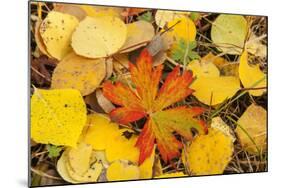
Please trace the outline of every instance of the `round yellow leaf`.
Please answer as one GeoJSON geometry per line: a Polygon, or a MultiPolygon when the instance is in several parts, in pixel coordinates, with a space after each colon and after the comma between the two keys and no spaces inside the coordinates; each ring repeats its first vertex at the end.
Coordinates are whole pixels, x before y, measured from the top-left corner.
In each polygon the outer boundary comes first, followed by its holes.
{"type": "Polygon", "coordinates": [[[198,100],[207,105],[216,105],[221,103],[227,99],[232,97],[240,88],[240,82],[238,78],[231,76],[224,76],[220,77],[199,77],[192,83],[191,88],[195,90],[193,94],[198,100]]]}
{"type": "Polygon", "coordinates": [[[66,163],[66,168],[70,177],[76,181],[80,182],[81,183],[93,182],[97,182],[97,180],[101,173],[103,168],[102,164],[98,162],[97,162],[91,166],[83,175],[78,174],[73,170],[69,164],[70,163],[66,163]]]}
{"type": "Polygon", "coordinates": [[[88,120],[87,124],[89,127],[84,139],[85,143],[91,144],[94,150],[105,150],[109,141],[113,139],[119,132],[118,131],[118,125],[114,123],[111,123],[109,118],[107,116],[100,114],[92,114],[88,115],[88,120]]]}
{"type": "Polygon", "coordinates": [[[70,89],[44,90],[39,89],[35,89],[34,93],[31,99],[31,137],[35,142],[40,143],[58,145],[62,145],[71,146],[75,147],[85,124],[86,124],[87,113],[86,110],[86,106],[80,93],[78,90],[70,89]]]}
{"type": "Polygon", "coordinates": [[[127,34],[127,28],[124,22],[120,19],[116,17],[108,16],[98,17],[94,18],[90,17],[87,17],[82,21],[79,24],[72,36],[72,46],[75,52],[80,55],[91,58],[96,58],[107,57],[115,53],[122,47],[125,42],[127,34]]]}
{"type": "Polygon", "coordinates": [[[60,60],[67,54],[71,51],[71,47],[70,45],[71,41],[71,37],[73,32],[77,26],[79,22],[77,18],[71,15],[58,12],[54,11],[51,11],[43,21],[40,27],[39,31],[47,50],[50,55],[55,58],[59,60],[60,60]]]}
{"type": "Polygon", "coordinates": [[[146,45],[145,41],[146,42],[149,42],[153,38],[155,33],[153,25],[151,23],[144,21],[137,21],[126,25],[128,26],[127,27],[127,36],[125,44],[122,47],[120,51],[123,53],[129,52],[139,48],[146,45]]]}
{"type": "Polygon", "coordinates": [[[197,60],[193,60],[188,64],[187,69],[188,69],[192,70],[193,74],[197,76],[195,77],[218,77],[220,76],[220,72],[218,68],[213,63],[209,61],[205,62],[197,60]]]}
{"type": "Polygon", "coordinates": [[[182,12],[175,11],[161,10],[157,10],[156,14],[155,15],[155,21],[158,27],[162,28],[168,23],[175,19],[181,18],[186,16],[186,14],[182,12]]]}
{"type": "Polygon", "coordinates": [[[233,145],[232,138],[228,136],[222,132],[218,129],[214,128],[210,128],[208,135],[200,135],[195,138],[190,145],[186,154],[187,162],[190,171],[195,175],[205,175],[218,174],[222,174],[224,170],[230,161],[232,156],[233,150],[233,145]]]}
{"type": "MultiPolygon", "coordinates": [[[[266,81],[266,76],[260,69],[258,65],[254,65],[252,66],[248,64],[248,55],[246,51],[243,53],[240,58],[239,71],[239,76],[242,83],[245,88],[256,88],[265,87],[267,86],[266,81]]],[[[265,89],[260,89],[256,90],[250,90],[248,91],[251,95],[256,96],[260,96],[267,90],[265,89]]]]}
{"type": "Polygon", "coordinates": [[[130,165],[127,161],[123,161],[117,160],[118,161],[114,161],[108,168],[106,174],[108,180],[111,181],[129,180],[134,180],[139,179],[140,175],[140,172],[138,167],[134,165],[130,165]]]}
{"type": "Polygon", "coordinates": [[[133,132],[128,129],[122,129],[118,130],[116,135],[113,136],[115,137],[106,137],[108,138],[106,150],[106,157],[109,162],[112,162],[116,160],[127,160],[137,164],[139,159],[139,150],[135,145],[137,140],[137,136],[134,135],[133,132]],[[126,138],[126,134],[132,134],[130,138],[126,138]]]}
{"type": "Polygon", "coordinates": [[[87,172],[87,171],[90,167],[90,160],[92,152],[92,146],[88,144],[82,142],[78,144],[79,145],[75,148],[71,148],[68,153],[68,156],[69,164],[75,173],[79,175],[82,175],[87,172]]]}
{"type": "Polygon", "coordinates": [[[194,41],[196,36],[196,27],[193,21],[190,19],[186,17],[180,17],[182,18],[177,18],[169,22],[168,22],[167,26],[168,28],[173,26],[173,28],[169,31],[166,33],[173,36],[177,41],[181,39],[182,39],[187,42],[194,41]]]}
{"type": "Polygon", "coordinates": [[[56,67],[53,73],[52,80],[51,88],[57,89],[70,88],[76,89],[80,91],[83,96],[87,95],[91,93],[98,87],[105,76],[106,72],[105,59],[90,59],[79,56],[74,53],[71,53],[65,57],[56,67]]]}
{"type": "Polygon", "coordinates": [[[267,136],[267,113],[265,109],[261,107],[254,104],[250,105],[239,119],[237,123],[238,125],[236,129],[236,131],[242,146],[245,150],[252,154],[257,154],[261,153],[265,151],[267,146],[266,144],[267,136]]]}
{"type": "Polygon", "coordinates": [[[70,177],[66,167],[66,164],[68,161],[67,153],[65,152],[63,152],[62,156],[60,158],[57,163],[57,170],[60,176],[66,181],[74,184],[78,183],[80,182],[76,181],[70,177]]]}
{"type": "Polygon", "coordinates": [[[212,25],[211,32],[211,38],[215,44],[219,46],[218,49],[219,49],[225,53],[238,55],[237,54],[242,54],[242,49],[243,49],[246,36],[248,29],[247,22],[245,18],[243,16],[237,15],[220,14],[213,23],[212,25]]]}
{"type": "Polygon", "coordinates": [[[34,30],[35,30],[34,35],[35,41],[37,45],[37,46],[40,51],[41,52],[49,57],[50,57],[50,54],[48,53],[45,45],[39,31],[41,23],[43,22],[39,19],[40,20],[36,20],[38,21],[36,22],[34,30]]]}

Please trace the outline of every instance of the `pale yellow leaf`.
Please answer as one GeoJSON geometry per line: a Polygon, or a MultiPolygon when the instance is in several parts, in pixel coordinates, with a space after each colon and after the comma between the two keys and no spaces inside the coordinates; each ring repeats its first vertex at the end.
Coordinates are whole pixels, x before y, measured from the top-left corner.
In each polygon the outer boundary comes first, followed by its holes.
{"type": "Polygon", "coordinates": [[[91,93],[98,87],[104,78],[106,73],[105,60],[101,58],[99,59],[90,59],[79,56],[74,53],[70,53],[57,65],[53,73],[52,80],[51,88],[58,89],[71,88],[79,90],[83,96],[87,95],[91,93]]]}
{"type": "Polygon", "coordinates": [[[261,153],[265,151],[267,146],[266,144],[267,140],[267,111],[263,108],[254,104],[251,104],[246,110],[239,119],[237,123],[238,125],[236,129],[237,134],[239,138],[241,144],[244,149],[245,150],[252,154],[257,154],[261,153]]]}
{"type": "Polygon", "coordinates": [[[59,60],[60,60],[67,54],[71,51],[71,37],[73,32],[77,26],[79,22],[77,18],[71,15],[58,12],[54,11],[51,11],[43,21],[40,27],[39,31],[47,50],[50,55],[55,58],[59,60]]]}
{"type": "Polygon", "coordinates": [[[220,14],[212,24],[211,33],[211,38],[216,45],[218,45],[218,49],[224,52],[225,53],[237,55],[241,54],[243,49],[248,29],[247,22],[245,18],[243,16],[239,15],[220,14]]]}
{"type": "Polygon", "coordinates": [[[126,39],[127,33],[127,28],[124,22],[120,19],[116,17],[108,16],[101,17],[87,17],[82,21],[79,24],[72,36],[72,46],[75,52],[80,55],[91,58],[96,58],[107,57],[117,52],[124,44],[126,39]]]}

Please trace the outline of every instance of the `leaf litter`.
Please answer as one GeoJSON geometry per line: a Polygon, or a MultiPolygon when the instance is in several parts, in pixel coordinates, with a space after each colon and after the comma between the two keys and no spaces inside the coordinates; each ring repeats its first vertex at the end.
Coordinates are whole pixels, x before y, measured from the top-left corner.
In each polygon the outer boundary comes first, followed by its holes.
{"type": "Polygon", "coordinates": [[[266,55],[267,47],[266,18],[258,16],[248,16],[131,8],[93,6],[89,5],[75,5],[56,3],[32,3],[31,8],[33,32],[31,46],[32,53],[31,92],[31,138],[34,142],[31,147],[32,157],[31,167],[32,171],[32,185],[47,185],[51,184],[96,182],[188,176],[266,171],[267,165],[266,121],[267,115],[267,64],[266,55]]]}

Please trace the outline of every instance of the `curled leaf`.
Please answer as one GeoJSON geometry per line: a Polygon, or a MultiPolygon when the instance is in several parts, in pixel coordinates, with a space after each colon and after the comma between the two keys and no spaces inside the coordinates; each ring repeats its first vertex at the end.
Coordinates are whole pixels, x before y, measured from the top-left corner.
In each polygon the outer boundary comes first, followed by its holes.
{"type": "Polygon", "coordinates": [[[128,26],[127,27],[127,36],[126,41],[122,47],[120,51],[123,53],[125,53],[130,52],[143,46],[147,44],[144,42],[148,42],[153,38],[155,31],[154,33],[154,28],[152,24],[148,22],[144,21],[137,21],[126,25],[128,26]]]}
{"type": "MultiPolygon", "coordinates": [[[[248,54],[245,50],[241,56],[240,58],[239,71],[239,76],[242,83],[244,87],[249,88],[256,88],[265,87],[267,86],[266,81],[266,76],[260,69],[258,65],[249,65],[248,60],[248,54]]],[[[258,89],[256,90],[249,90],[249,93],[254,96],[260,96],[267,90],[265,89],[258,89]]]]}

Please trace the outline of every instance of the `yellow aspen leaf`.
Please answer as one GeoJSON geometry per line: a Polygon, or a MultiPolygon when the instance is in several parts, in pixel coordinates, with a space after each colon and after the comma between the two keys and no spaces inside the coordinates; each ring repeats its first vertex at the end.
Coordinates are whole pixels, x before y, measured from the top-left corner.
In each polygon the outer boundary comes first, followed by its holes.
{"type": "MultiPolygon", "coordinates": [[[[239,71],[239,76],[242,83],[245,88],[256,88],[265,87],[267,86],[266,81],[266,76],[260,69],[258,65],[249,65],[248,60],[248,54],[245,50],[241,56],[240,58],[239,71]]],[[[256,90],[251,90],[247,91],[252,95],[255,96],[260,96],[267,90],[265,89],[260,89],[256,90]]]]}
{"type": "Polygon", "coordinates": [[[68,163],[68,159],[67,154],[66,152],[63,152],[62,156],[60,158],[57,163],[57,170],[60,176],[66,181],[74,184],[78,183],[80,182],[76,181],[70,177],[70,176],[66,167],[66,163],[68,163]]]}
{"type": "Polygon", "coordinates": [[[187,175],[182,172],[175,172],[173,173],[167,173],[154,177],[155,178],[167,178],[180,177],[189,176],[187,175]]]}
{"type": "Polygon", "coordinates": [[[127,25],[127,36],[126,41],[122,47],[120,51],[123,53],[126,53],[134,50],[146,45],[145,41],[146,42],[149,42],[153,38],[155,33],[153,25],[151,23],[144,21],[140,20],[142,21],[138,21],[128,24],[127,25]]]}
{"type": "Polygon", "coordinates": [[[153,174],[153,169],[155,158],[155,146],[153,150],[153,151],[150,157],[145,160],[140,166],[139,164],[140,174],[140,179],[148,179],[152,178],[153,174]]]}
{"type": "Polygon", "coordinates": [[[109,16],[121,18],[121,14],[123,10],[123,8],[113,7],[104,7],[100,6],[84,5],[79,5],[79,7],[83,9],[86,13],[88,16],[93,17],[98,17],[109,16]]]}
{"type": "Polygon", "coordinates": [[[120,18],[110,16],[96,17],[95,18],[87,16],[84,20],[80,22],[72,36],[72,46],[75,52],[79,55],[84,56],[90,58],[96,58],[107,57],[117,52],[122,47],[125,42],[127,34],[127,28],[124,22],[120,18]]]}
{"type": "Polygon", "coordinates": [[[87,114],[86,110],[86,106],[80,93],[78,90],[70,89],[44,90],[39,89],[35,89],[34,93],[31,99],[31,138],[38,143],[72,146],[75,147],[81,133],[86,122],[87,114]]]}
{"type": "Polygon", "coordinates": [[[68,153],[68,158],[70,167],[71,167],[76,174],[81,175],[82,175],[87,172],[87,171],[90,167],[90,160],[92,152],[92,146],[83,142],[80,142],[77,146],[76,148],[71,148],[68,153]]]}
{"type": "Polygon", "coordinates": [[[77,26],[79,22],[77,18],[71,15],[58,12],[54,11],[51,11],[43,21],[40,27],[39,31],[47,50],[50,55],[55,58],[59,60],[60,60],[67,54],[71,51],[71,47],[70,45],[71,41],[71,37],[73,32],[77,26]]]}
{"type": "Polygon", "coordinates": [[[247,151],[252,154],[257,154],[261,153],[265,151],[267,146],[266,144],[267,136],[267,111],[263,108],[254,104],[251,104],[246,110],[239,119],[237,123],[238,125],[236,129],[237,134],[239,138],[241,144],[245,151],[247,151]]]}
{"type": "Polygon", "coordinates": [[[173,11],[163,10],[157,10],[156,14],[155,15],[155,21],[158,27],[162,28],[168,23],[175,19],[181,18],[186,16],[186,13],[182,12],[173,11]]]}
{"type": "Polygon", "coordinates": [[[187,159],[187,164],[191,172],[195,175],[205,175],[218,174],[222,174],[224,170],[230,161],[232,157],[233,149],[233,143],[232,138],[225,134],[220,130],[216,128],[212,127],[207,135],[200,135],[193,140],[185,154],[187,159]]]}
{"type": "Polygon", "coordinates": [[[91,144],[94,150],[105,150],[109,141],[109,140],[113,139],[116,134],[118,134],[118,125],[114,123],[111,123],[109,118],[107,116],[100,114],[92,114],[88,115],[88,120],[87,124],[89,127],[84,139],[84,140],[87,144],[91,144]]]}
{"type": "Polygon", "coordinates": [[[191,84],[191,88],[195,90],[193,94],[199,101],[207,105],[216,105],[221,103],[227,99],[232,97],[240,88],[240,82],[238,77],[232,76],[221,76],[220,70],[218,68],[215,64],[223,60],[215,58],[215,56],[209,54],[205,56],[199,61],[197,60],[190,62],[187,68],[193,72],[197,79],[191,84]]]}
{"type": "Polygon", "coordinates": [[[128,164],[128,162],[126,161],[116,160],[118,161],[114,161],[108,168],[106,174],[108,180],[111,181],[129,180],[134,180],[139,179],[140,175],[140,171],[138,166],[128,164]]]}
{"type": "Polygon", "coordinates": [[[122,159],[123,160],[127,160],[132,162],[136,164],[138,163],[139,155],[139,150],[140,149],[135,146],[137,139],[137,137],[131,130],[127,129],[122,129],[118,130],[116,135],[110,139],[108,139],[106,150],[106,158],[109,162],[113,162],[113,161],[122,159]],[[127,137],[128,134],[128,139],[127,137]]]}
{"type": "Polygon", "coordinates": [[[41,23],[43,22],[40,19],[38,20],[37,21],[34,28],[34,35],[35,41],[39,50],[40,50],[40,52],[48,56],[49,57],[51,57],[47,50],[42,38],[39,31],[41,23]]]}
{"type": "Polygon", "coordinates": [[[70,88],[79,90],[83,96],[87,95],[93,92],[100,84],[104,78],[106,74],[105,60],[103,58],[97,59],[90,59],[76,55],[75,53],[70,53],[57,65],[53,73],[52,80],[51,88],[58,89],[63,89],[70,88]]]}
{"type": "Polygon", "coordinates": [[[190,62],[187,67],[188,69],[192,70],[193,74],[197,76],[195,77],[218,77],[220,76],[220,72],[218,68],[212,63],[214,62],[208,61],[204,61],[194,60],[190,62]]]}
{"type": "Polygon", "coordinates": [[[211,52],[209,53],[201,59],[201,61],[206,62],[208,62],[214,64],[219,70],[221,76],[232,76],[239,77],[238,69],[239,65],[238,63],[234,62],[229,62],[225,59],[221,57],[213,55],[211,52]]]}
{"type": "Polygon", "coordinates": [[[196,27],[193,21],[187,17],[180,17],[182,18],[178,18],[171,20],[173,21],[168,22],[167,26],[168,28],[173,26],[173,27],[169,32],[168,30],[167,34],[172,35],[178,42],[181,38],[182,39],[186,42],[194,41],[196,36],[196,27]]]}
{"type": "Polygon", "coordinates": [[[210,106],[216,105],[221,103],[227,99],[231,98],[240,88],[240,83],[238,78],[230,76],[225,76],[223,77],[211,77],[213,78],[207,77],[200,77],[192,83],[191,88],[195,90],[193,94],[198,100],[207,105],[212,105],[210,106]]]}
{"type": "Polygon", "coordinates": [[[101,173],[103,168],[102,164],[98,162],[96,162],[82,175],[76,173],[71,167],[69,163],[66,163],[66,168],[68,172],[70,177],[76,181],[80,182],[81,183],[93,182],[97,182],[97,180],[101,173]]]}
{"type": "Polygon", "coordinates": [[[246,19],[242,16],[238,15],[220,14],[213,23],[212,25],[211,32],[211,38],[216,45],[218,45],[218,49],[224,52],[224,53],[237,55],[241,54],[243,49],[248,29],[247,23],[246,19]]]}

